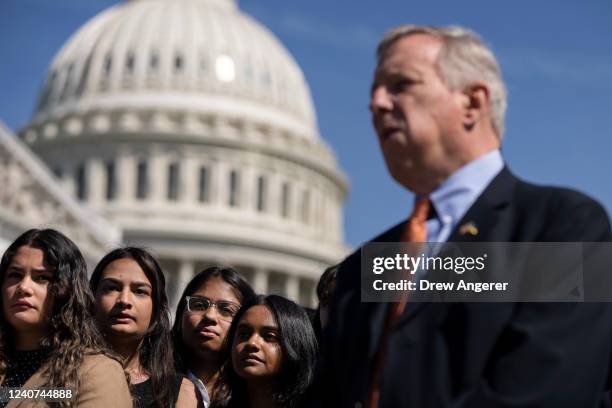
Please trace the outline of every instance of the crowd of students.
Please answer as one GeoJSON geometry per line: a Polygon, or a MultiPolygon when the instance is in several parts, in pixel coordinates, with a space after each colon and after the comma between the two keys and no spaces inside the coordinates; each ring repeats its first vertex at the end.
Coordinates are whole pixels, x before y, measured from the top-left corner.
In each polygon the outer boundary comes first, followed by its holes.
{"type": "MultiPolygon", "coordinates": [[[[63,388],[71,390],[70,397],[59,401],[60,406],[96,407],[300,407],[308,404],[318,357],[318,337],[326,320],[325,309],[333,283],[334,269],[327,270],[317,289],[321,302],[321,310],[309,317],[306,310],[288,299],[275,295],[257,295],[240,273],[230,268],[210,267],[196,274],[183,290],[172,327],[164,273],[156,259],[145,249],[133,247],[115,249],[102,258],[95,268],[89,280],[85,261],[77,246],[62,233],[51,229],[32,229],[22,234],[6,250],[0,262],[0,276],[2,304],[0,315],[0,386],[28,389],[63,388]]],[[[16,407],[29,401],[15,400],[0,402],[0,406],[16,407]]],[[[37,406],[51,406],[51,402],[39,401],[37,406]]]]}

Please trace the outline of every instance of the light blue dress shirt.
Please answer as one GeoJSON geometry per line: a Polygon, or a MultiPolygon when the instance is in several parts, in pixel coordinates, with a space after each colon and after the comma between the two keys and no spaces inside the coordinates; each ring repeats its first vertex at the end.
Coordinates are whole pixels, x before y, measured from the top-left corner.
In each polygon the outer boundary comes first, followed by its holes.
{"type": "Polygon", "coordinates": [[[203,382],[189,370],[187,373],[187,377],[193,382],[196,388],[200,394],[204,407],[205,408],[209,408],[211,402],[207,391],[203,382]]]}
{"type": "Polygon", "coordinates": [[[453,230],[468,210],[505,165],[499,150],[495,150],[465,165],[455,172],[429,196],[438,216],[427,221],[427,236],[428,242],[446,242],[453,230]]]}

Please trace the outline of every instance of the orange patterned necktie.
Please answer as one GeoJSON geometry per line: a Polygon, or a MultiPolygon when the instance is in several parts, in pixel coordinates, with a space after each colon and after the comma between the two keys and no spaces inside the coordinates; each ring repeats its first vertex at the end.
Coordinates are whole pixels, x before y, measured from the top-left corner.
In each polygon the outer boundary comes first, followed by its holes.
{"type": "MultiPolygon", "coordinates": [[[[368,408],[377,408],[380,395],[380,385],[386,355],[388,338],[392,328],[397,319],[404,312],[407,300],[407,293],[404,291],[402,301],[391,303],[389,309],[374,362],[374,371],[371,379],[370,390],[368,396],[368,408]]],[[[431,202],[427,197],[416,200],[412,213],[407,222],[400,239],[401,242],[416,243],[422,243],[427,241],[427,219],[431,206],[431,202]]]]}
{"type": "MultiPolygon", "coordinates": [[[[416,201],[411,215],[408,220],[399,242],[414,243],[423,243],[427,241],[427,221],[431,206],[431,201],[425,197],[416,201]]],[[[398,302],[392,303],[389,312],[389,318],[392,323],[402,314],[405,308],[408,294],[406,291],[402,291],[402,299],[398,302]]],[[[407,248],[406,251],[411,252],[418,251],[418,246],[413,245],[407,248]]],[[[414,255],[418,254],[410,254],[414,255]]]]}
{"type": "Polygon", "coordinates": [[[401,237],[400,242],[404,242],[419,243],[426,242],[427,238],[427,220],[431,206],[431,201],[425,197],[416,201],[411,215],[407,222],[406,226],[401,237]]]}

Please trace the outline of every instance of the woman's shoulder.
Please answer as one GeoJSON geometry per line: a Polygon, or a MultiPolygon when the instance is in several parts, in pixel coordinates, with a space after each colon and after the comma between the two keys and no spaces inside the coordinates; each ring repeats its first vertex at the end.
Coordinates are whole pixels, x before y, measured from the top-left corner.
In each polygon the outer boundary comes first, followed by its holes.
{"type": "Polygon", "coordinates": [[[122,374],[124,371],[122,365],[118,360],[107,355],[101,352],[89,352],[84,356],[83,361],[79,369],[80,373],[86,373],[87,371],[94,370],[98,371],[105,370],[120,371],[122,374]]]}
{"type": "Polygon", "coordinates": [[[196,388],[192,381],[185,377],[181,376],[177,376],[176,381],[178,381],[178,389],[179,387],[178,397],[176,401],[176,408],[191,407],[203,407],[204,405],[203,401],[196,388]]]}
{"type": "Polygon", "coordinates": [[[106,405],[116,407],[132,407],[132,400],[126,376],[121,364],[117,360],[105,355],[101,353],[90,353],[84,357],[83,361],[79,369],[79,380],[78,407],[90,406],[93,407],[106,405]]]}

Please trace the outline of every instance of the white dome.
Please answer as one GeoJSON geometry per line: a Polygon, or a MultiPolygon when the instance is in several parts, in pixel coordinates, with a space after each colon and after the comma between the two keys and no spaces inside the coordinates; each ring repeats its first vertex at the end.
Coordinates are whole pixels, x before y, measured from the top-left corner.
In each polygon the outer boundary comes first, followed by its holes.
{"type": "Polygon", "coordinates": [[[92,111],[188,111],[196,114],[227,115],[269,124],[310,141],[318,140],[316,120],[309,90],[299,67],[286,49],[267,29],[239,10],[234,0],[134,0],[110,8],[93,18],[74,34],[52,61],[39,102],[34,122],[41,123],[50,119],[83,114],[92,111]]]}
{"type": "Polygon", "coordinates": [[[177,302],[184,285],[195,272],[210,264],[238,265],[259,292],[281,293],[310,305],[318,277],[325,266],[338,262],[348,252],[343,240],[342,211],[348,184],[330,148],[319,135],[310,94],[302,73],[290,54],[270,32],[240,11],[234,0],[131,0],[105,10],[78,30],[59,52],[51,64],[35,116],[19,135],[52,169],[67,192],[120,228],[126,243],[154,249],[169,276],[170,297],[177,302]]]}

